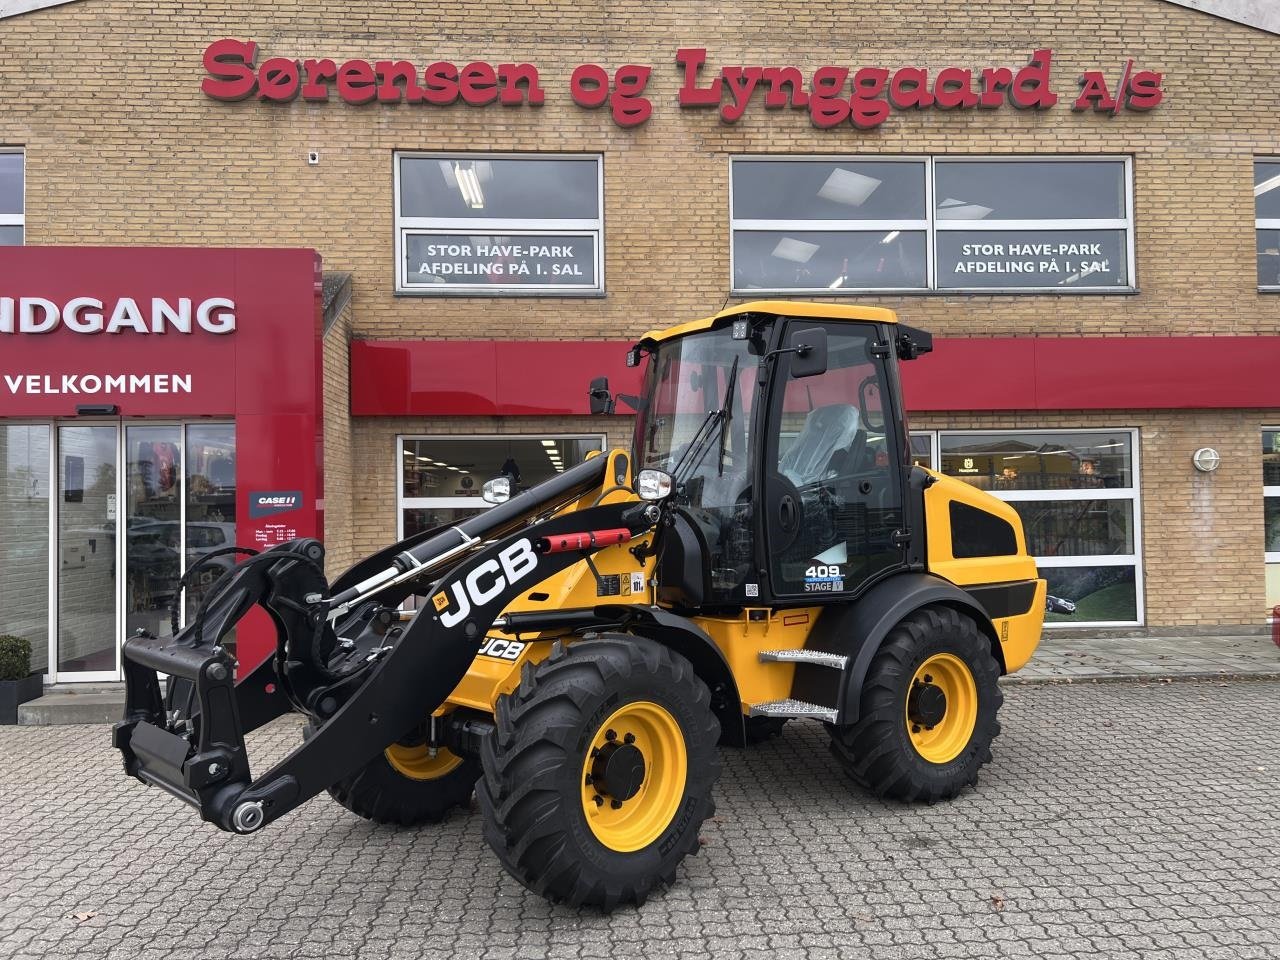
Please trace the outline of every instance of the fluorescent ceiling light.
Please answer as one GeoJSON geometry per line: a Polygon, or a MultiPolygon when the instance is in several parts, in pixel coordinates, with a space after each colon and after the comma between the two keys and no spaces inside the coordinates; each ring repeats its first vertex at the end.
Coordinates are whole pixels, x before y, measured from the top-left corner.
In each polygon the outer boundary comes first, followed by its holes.
{"type": "Polygon", "coordinates": [[[880,242],[882,244],[890,244],[900,236],[900,230],[892,230],[884,236],[880,242]]]}
{"type": "Polygon", "coordinates": [[[851,206],[861,206],[881,184],[881,180],[841,168],[835,168],[817,193],[819,197],[839,204],[851,206]]]}
{"type": "Polygon", "coordinates": [[[993,212],[993,208],[973,203],[969,203],[951,198],[943,200],[939,205],[937,213],[938,219],[955,220],[977,220],[982,219],[993,212]]]}
{"type": "Polygon", "coordinates": [[[552,440],[545,439],[540,442],[545,447],[551,448],[556,446],[556,441],[552,440]]]}
{"type": "Polygon", "coordinates": [[[844,280],[844,276],[838,276],[830,285],[829,283],[828,289],[836,289],[842,286],[844,280]]]}
{"type": "Polygon", "coordinates": [[[818,249],[819,245],[784,237],[777,244],[772,252],[772,256],[797,263],[807,263],[818,249]]]}
{"type": "Polygon", "coordinates": [[[482,209],[484,205],[484,198],[474,164],[459,162],[455,162],[453,169],[458,188],[465,203],[472,209],[482,209]]]}
{"type": "Polygon", "coordinates": [[[1254,188],[1254,196],[1257,197],[1269,192],[1280,187],[1280,173],[1258,184],[1254,188]]]}

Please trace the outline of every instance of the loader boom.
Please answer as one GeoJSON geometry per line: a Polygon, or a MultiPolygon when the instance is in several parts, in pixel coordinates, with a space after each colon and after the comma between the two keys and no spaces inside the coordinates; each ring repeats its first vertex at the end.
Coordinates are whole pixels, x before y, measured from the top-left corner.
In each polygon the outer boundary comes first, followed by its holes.
{"type": "Polygon", "coordinates": [[[205,819],[228,831],[249,832],[283,815],[399,740],[439,707],[468,669],[495,618],[514,597],[593,552],[590,538],[576,549],[549,549],[554,538],[607,530],[635,536],[652,527],[657,508],[635,501],[600,505],[538,520],[534,518],[600,485],[607,459],[599,456],[456,527],[387,549],[337,582],[348,585],[331,598],[320,570],[324,547],[311,539],[280,545],[233,569],[189,628],[170,641],[139,635],[125,645],[127,699],[125,720],[114,728],[113,743],[123,752],[126,771],[144,782],[157,785],[197,807],[205,819]],[[234,662],[219,641],[255,603],[265,608],[278,628],[276,657],[237,686],[232,681],[234,662]],[[252,779],[243,734],[291,707],[311,718],[312,736],[262,776],[252,779]],[[418,611],[403,628],[392,625],[391,607],[413,592],[432,596],[433,603],[418,611]],[[168,703],[162,702],[157,671],[174,678],[168,703]],[[346,646],[349,656],[332,656],[346,646]]]}

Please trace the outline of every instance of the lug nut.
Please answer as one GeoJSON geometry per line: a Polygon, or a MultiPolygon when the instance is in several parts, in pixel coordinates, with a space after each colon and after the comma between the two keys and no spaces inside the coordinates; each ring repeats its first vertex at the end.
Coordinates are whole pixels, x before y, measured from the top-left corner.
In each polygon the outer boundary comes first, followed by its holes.
{"type": "Polygon", "coordinates": [[[624,736],[624,742],[627,744],[633,744],[636,739],[635,735],[631,733],[626,733],[624,736]]]}
{"type": "Polygon", "coordinates": [[[924,683],[932,683],[933,679],[931,675],[926,674],[924,677],[924,683]]]}
{"type": "Polygon", "coordinates": [[[611,742],[616,740],[617,736],[616,732],[611,729],[607,730],[605,736],[607,741],[611,742]]]}
{"type": "Polygon", "coordinates": [[[592,798],[598,808],[604,804],[604,797],[598,794],[592,798]]]}
{"type": "Polygon", "coordinates": [[[615,799],[611,801],[611,808],[615,810],[621,809],[623,805],[621,800],[615,799]]]}
{"type": "Polygon", "coordinates": [[[594,781],[592,775],[588,774],[585,778],[585,785],[589,786],[593,785],[594,781]]]}
{"type": "Polygon", "coordinates": [[[600,754],[600,749],[593,747],[590,753],[591,758],[597,758],[600,754]]]}
{"type": "Polygon", "coordinates": [[[921,731],[921,727],[917,724],[913,724],[911,728],[913,733],[918,733],[921,731]]]}

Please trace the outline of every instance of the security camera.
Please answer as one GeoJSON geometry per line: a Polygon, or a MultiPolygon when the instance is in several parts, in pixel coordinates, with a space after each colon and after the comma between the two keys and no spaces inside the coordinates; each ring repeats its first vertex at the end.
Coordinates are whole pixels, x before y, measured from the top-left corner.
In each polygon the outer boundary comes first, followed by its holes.
{"type": "Polygon", "coordinates": [[[318,165],[320,161],[320,156],[318,150],[310,150],[307,154],[307,161],[309,165],[318,165]]]}

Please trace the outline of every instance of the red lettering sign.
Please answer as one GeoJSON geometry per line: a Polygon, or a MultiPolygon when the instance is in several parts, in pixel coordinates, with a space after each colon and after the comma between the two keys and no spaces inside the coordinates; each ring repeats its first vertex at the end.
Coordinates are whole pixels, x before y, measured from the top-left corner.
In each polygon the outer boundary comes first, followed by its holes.
{"type": "MultiPolygon", "coordinates": [[[[1045,110],[1059,102],[1052,81],[1053,50],[1036,49],[1023,66],[945,66],[935,72],[909,65],[892,69],[881,66],[817,65],[807,75],[800,66],[729,65],[708,69],[706,48],[679,48],[675,58],[681,82],[676,100],[681,108],[717,108],[722,122],[740,122],[757,98],[766,110],[803,109],[814,126],[824,129],[847,124],[864,131],[884,125],[894,111],[999,109],[1007,104],[1019,109],[1045,110]]],[[[431,62],[420,70],[413,60],[347,60],[339,66],[331,58],[299,60],[276,56],[256,65],[257,43],[229,38],[212,42],[205,51],[202,90],[211,98],[234,103],[251,98],[285,104],[299,97],[310,102],[326,102],[333,87],[345,103],[422,104],[445,106],[461,100],[472,107],[541,105],[546,99],[534,64],[473,61],[460,67],[448,61],[431,62]]],[[[653,70],[647,65],[627,64],[613,69],[587,62],[573,69],[568,83],[571,100],[589,110],[609,105],[613,122],[622,127],[635,127],[650,120],[654,106],[644,95],[653,70]]],[[[1071,109],[1108,113],[1151,110],[1163,101],[1162,73],[1135,69],[1132,58],[1123,63],[1114,89],[1103,70],[1088,70],[1079,78],[1080,90],[1071,109]]]]}

